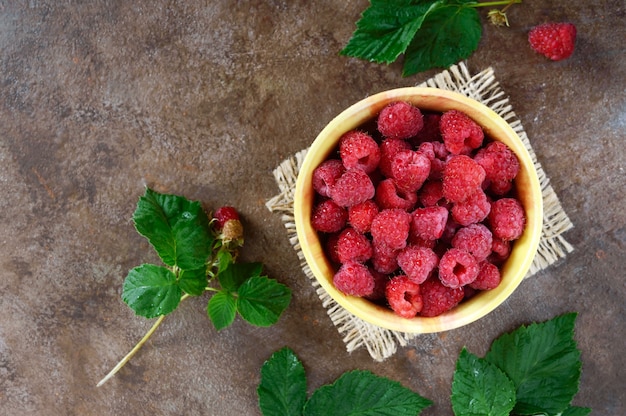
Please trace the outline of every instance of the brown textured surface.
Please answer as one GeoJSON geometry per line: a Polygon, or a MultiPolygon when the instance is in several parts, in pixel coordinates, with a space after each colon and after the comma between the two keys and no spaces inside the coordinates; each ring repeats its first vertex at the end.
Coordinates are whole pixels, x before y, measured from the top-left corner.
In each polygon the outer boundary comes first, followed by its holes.
{"type": "Polygon", "coordinates": [[[0,2],[0,160],[2,240],[0,319],[0,415],[115,415],[119,414],[258,415],[256,388],[261,364],[273,351],[288,345],[303,359],[310,391],[333,380],[346,370],[362,368],[397,380],[435,402],[423,415],[451,415],[449,397],[454,363],[462,346],[481,356],[495,337],[522,324],[578,310],[576,339],[582,352],[583,374],[575,404],[589,406],[599,415],[624,415],[626,386],[617,369],[624,369],[625,304],[626,186],[624,135],[626,131],[625,9],[623,1],[541,3],[528,1],[510,8],[510,29],[486,26],[478,51],[467,61],[471,72],[491,66],[525,127],[535,150],[575,228],[566,235],[577,251],[561,262],[527,280],[503,306],[473,325],[444,334],[421,336],[384,363],[374,363],[363,350],[349,354],[300,268],[278,215],[270,213],[263,203],[278,191],[271,171],[286,157],[308,146],[319,130],[339,111],[365,96],[389,88],[418,84],[438,71],[402,79],[399,64],[384,66],[338,56],[368,1],[147,1],[58,2],[54,1],[0,2]],[[237,320],[232,328],[216,333],[204,314],[205,298],[189,300],[167,319],[147,345],[112,381],[97,389],[94,384],[140,339],[151,323],[138,317],[120,300],[121,282],[130,267],[155,259],[146,242],[136,234],[129,219],[144,186],[201,200],[210,207],[228,203],[240,208],[247,231],[244,259],[265,262],[269,274],[294,289],[293,303],[275,328],[253,328],[237,320]],[[526,33],[531,26],[549,20],[570,20],[579,26],[575,56],[563,62],[549,62],[527,48],[526,33]]]}

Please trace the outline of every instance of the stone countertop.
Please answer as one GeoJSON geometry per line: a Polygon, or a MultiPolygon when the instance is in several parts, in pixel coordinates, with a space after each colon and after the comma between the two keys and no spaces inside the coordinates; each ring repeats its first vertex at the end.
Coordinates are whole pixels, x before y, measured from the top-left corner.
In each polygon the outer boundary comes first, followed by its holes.
{"type": "Polygon", "coordinates": [[[269,212],[264,203],[278,192],[272,171],[283,159],[308,146],[324,125],[344,108],[366,96],[387,89],[418,84],[438,73],[438,69],[402,78],[400,62],[387,66],[339,56],[368,1],[124,1],[66,2],[44,1],[0,2],[0,179],[3,191],[0,287],[0,415],[259,415],[256,392],[262,363],[276,350],[289,345],[306,367],[309,392],[353,369],[364,369],[393,379],[435,402],[422,415],[451,415],[450,394],[455,361],[463,346],[482,357],[494,338],[523,324],[546,320],[566,312],[577,311],[576,336],[584,367],[575,405],[591,407],[597,415],[626,415],[626,383],[617,370],[625,367],[626,176],[626,125],[625,4],[620,0],[590,2],[525,2],[510,8],[508,29],[486,25],[478,50],[466,61],[472,72],[491,67],[524,126],[538,158],[575,227],[565,235],[576,251],[526,281],[505,303],[479,322],[445,333],[419,336],[384,362],[375,362],[363,348],[349,353],[301,269],[278,214],[269,212]],[[293,302],[276,326],[257,329],[237,320],[233,326],[217,333],[205,315],[206,297],[190,299],[168,318],[140,352],[110,382],[96,389],[96,384],[148,330],[152,322],[136,316],[120,299],[122,280],[131,267],[156,260],[146,241],[135,232],[130,219],[144,186],[202,201],[207,206],[235,205],[240,210],[246,230],[245,260],[264,262],[268,274],[293,288],[293,302]],[[579,27],[575,54],[565,61],[551,62],[529,49],[526,36],[531,26],[548,21],[571,21],[579,27]]]}

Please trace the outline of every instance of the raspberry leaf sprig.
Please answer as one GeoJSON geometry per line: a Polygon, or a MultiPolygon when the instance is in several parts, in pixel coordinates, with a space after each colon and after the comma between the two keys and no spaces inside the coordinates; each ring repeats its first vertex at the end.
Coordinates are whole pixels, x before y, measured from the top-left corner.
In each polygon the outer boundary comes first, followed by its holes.
{"type": "Polygon", "coordinates": [[[520,0],[509,0],[478,2],[474,0],[370,0],[370,5],[363,13],[360,19],[356,24],[357,28],[348,43],[340,53],[343,55],[368,60],[373,62],[389,64],[395,61],[400,55],[404,54],[403,76],[409,76],[433,68],[446,68],[459,61],[468,57],[477,49],[482,33],[482,26],[479,14],[476,9],[480,7],[506,6],[501,10],[490,10],[490,19],[494,24],[498,21],[508,25],[505,12],[511,4],[523,2],[520,0]]]}
{"type": "Polygon", "coordinates": [[[291,301],[291,290],[286,286],[262,274],[263,264],[257,263],[236,263],[238,252],[244,242],[242,225],[235,209],[231,207],[221,207],[210,220],[200,202],[188,200],[181,196],[159,193],[147,187],[145,194],[139,198],[133,217],[133,222],[138,233],[147,239],[164,265],[143,264],[130,270],[124,281],[122,289],[122,299],[137,315],[149,318],[159,317],[147,333],[98,385],[102,385],[121,369],[153,334],[165,317],[176,309],[182,301],[193,296],[197,297],[206,293],[211,293],[207,306],[207,315],[218,331],[230,326],[238,315],[252,325],[266,327],[275,324],[291,301]]]}

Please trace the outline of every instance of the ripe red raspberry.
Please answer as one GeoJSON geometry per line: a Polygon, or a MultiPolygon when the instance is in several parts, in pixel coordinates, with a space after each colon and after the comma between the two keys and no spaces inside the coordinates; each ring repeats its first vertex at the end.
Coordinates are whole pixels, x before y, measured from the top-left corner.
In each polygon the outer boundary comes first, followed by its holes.
{"type": "Polygon", "coordinates": [[[565,59],[571,56],[575,48],[575,44],[577,31],[575,25],[571,23],[563,22],[565,23],[546,23],[535,27],[530,30],[528,36],[528,40],[533,50],[543,55],[552,60],[556,61],[565,59]]]}
{"type": "Polygon", "coordinates": [[[358,168],[368,173],[373,172],[378,166],[380,159],[380,152],[379,147],[375,140],[367,133],[355,130],[346,133],[340,138],[339,145],[339,151],[340,157],[346,169],[358,168]]]}
{"type": "Polygon", "coordinates": [[[346,227],[339,235],[336,245],[336,250],[338,258],[341,263],[354,262],[358,262],[363,263],[370,259],[373,253],[371,242],[365,235],[358,232],[351,227],[346,227]]]}
{"type": "Polygon", "coordinates": [[[315,230],[326,233],[332,233],[340,231],[345,227],[348,217],[348,213],[346,209],[337,205],[333,200],[327,199],[320,202],[313,207],[311,218],[311,225],[315,230]]]}
{"type": "Polygon", "coordinates": [[[479,290],[490,290],[496,288],[500,284],[501,280],[501,275],[498,267],[488,261],[484,261],[479,264],[479,273],[476,279],[471,283],[469,285],[471,288],[479,290]]]}
{"type": "Polygon", "coordinates": [[[396,184],[400,188],[406,191],[417,191],[428,177],[430,172],[430,161],[427,156],[420,152],[409,150],[398,152],[392,160],[392,174],[396,184]]]}
{"type": "Polygon", "coordinates": [[[357,231],[364,234],[370,231],[371,225],[374,218],[379,211],[378,205],[372,200],[368,200],[361,203],[351,206],[348,211],[348,223],[357,231]]]}
{"type": "Polygon", "coordinates": [[[368,296],[372,294],[374,290],[375,284],[374,278],[370,272],[367,266],[356,262],[347,262],[342,265],[334,276],[333,281],[334,286],[340,291],[345,294],[355,296],[368,296]]]}
{"type": "Polygon", "coordinates": [[[439,264],[439,278],[443,285],[452,288],[459,288],[475,280],[479,271],[478,263],[475,257],[465,250],[455,248],[451,248],[442,255],[439,264]]]}
{"type": "Polygon", "coordinates": [[[373,240],[373,255],[371,259],[371,263],[374,269],[378,272],[386,274],[390,274],[394,272],[398,269],[397,256],[398,250],[390,248],[383,244],[377,243],[373,240]]]}
{"type": "Polygon", "coordinates": [[[406,211],[399,209],[384,209],[377,214],[372,223],[371,234],[375,243],[385,245],[391,249],[401,249],[406,246],[409,233],[412,216],[406,211]]]}
{"type": "Polygon", "coordinates": [[[452,207],[451,214],[455,221],[461,225],[466,226],[475,223],[481,222],[489,215],[491,208],[491,204],[486,195],[481,189],[479,189],[468,197],[468,198],[461,202],[455,203],[452,207]]]}
{"type": "Polygon", "coordinates": [[[464,113],[456,110],[451,110],[443,113],[440,120],[440,129],[446,149],[451,153],[456,155],[463,154],[468,154],[474,149],[480,147],[484,138],[484,133],[481,127],[468,116],[464,113]]]}
{"type": "Polygon", "coordinates": [[[413,191],[406,191],[398,188],[394,180],[390,178],[381,181],[376,188],[375,199],[380,208],[385,209],[389,209],[396,208],[406,210],[408,211],[414,207],[418,200],[417,193],[413,191]]]}
{"type": "Polygon", "coordinates": [[[420,285],[420,293],[422,297],[423,305],[419,315],[426,317],[432,317],[440,315],[456,306],[464,297],[464,292],[463,288],[457,288],[455,289],[444,286],[438,278],[430,278],[420,285]]]}
{"type": "Polygon", "coordinates": [[[484,224],[472,224],[470,225],[459,229],[454,236],[451,242],[452,247],[464,250],[470,253],[479,261],[486,259],[491,253],[493,240],[491,231],[484,224]]]}
{"type": "Polygon", "coordinates": [[[330,189],[335,183],[338,178],[346,171],[342,161],[338,159],[330,159],[321,163],[313,172],[312,179],[314,190],[320,195],[324,197],[330,197],[330,189]]]}
{"type": "Polygon", "coordinates": [[[507,145],[501,142],[491,142],[485,147],[479,150],[475,155],[474,159],[478,164],[482,166],[485,171],[486,179],[493,181],[507,180],[510,181],[516,177],[520,169],[520,165],[517,157],[507,145]]]}
{"type": "Polygon", "coordinates": [[[399,152],[405,150],[411,150],[411,145],[407,141],[400,139],[386,138],[388,139],[383,140],[379,148],[381,157],[380,156],[379,168],[380,172],[387,178],[391,178],[393,174],[391,168],[392,161],[395,155],[399,152]]]}
{"type": "Polygon", "coordinates": [[[397,257],[398,265],[411,281],[417,284],[421,284],[429,277],[431,273],[438,264],[439,258],[432,249],[423,247],[413,246],[408,246],[401,250],[397,257]]]}
{"type": "Polygon", "coordinates": [[[431,142],[423,142],[419,144],[417,151],[425,156],[431,161],[435,159],[436,157],[433,143],[431,142]]]}
{"type": "Polygon", "coordinates": [[[437,206],[433,206],[431,207],[419,208],[412,212],[412,216],[411,233],[425,240],[437,240],[441,237],[445,229],[448,218],[448,211],[445,207],[437,206]]]}
{"type": "Polygon", "coordinates": [[[526,221],[524,209],[519,201],[514,198],[502,198],[492,203],[488,219],[493,235],[498,238],[505,240],[512,241],[517,239],[522,235],[526,221]]]}
{"type": "Polygon", "coordinates": [[[478,163],[468,156],[464,155],[457,155],[451,157],[446,163],[443,174],[443,193],[445,198],[451,202],[460,202],[466,199],[480,188],[485,178],[485,171],[478,163]]]}
{"type": "Polygon", "coordinates": [[[493,237],[492,246],[492,253],[489,257],[489,261],[495,264],[500,264],[504,262],[510,256],[511,248],[511,242],[495,237],[493,237]]]}
{"type": "Polygon", "coordinates": [[[407,102],[401,101],[389,104],[383,108],[379,114],[377,124],[378,130],[385,138],[407,139],[417,134],[423,127],[424,122],[422,113],[418,108],[407,102]]]}
{"type": "Polygon", "coordinates": [[[424,183],[418,194],[418,198],[424,207],[435,206],[439,204],[443,199],[443,191],[442,182],[437,180],[430,180],[424,183]]]}
{"type": "Polygon", "coordinates": [[[375,193],[375,188],[370,177],[362,169],[348,169],[336,181],[334,185],[330,187],[330,196],[339,206],[347,207],[372,199],[375,193]]]}
{"type": "Polygon", "coordinates": [[[399,275],[392,278],[387,285],[385,293],[389,305],[394,312],[400,316],[408,319],[415,317],[422,309],[423,303],[420,294],[420,286],[412,281],[405,275],[399,275]]]}
{"type": "Polygon", "coordinates": [[[229,206],[225,206],[218,208],[215,212],[213,216],[216,219],[217,227],[220,231],[224,227],[225,223],[230,220],[240,220],[240,218],[236,208],[229,206]]]}

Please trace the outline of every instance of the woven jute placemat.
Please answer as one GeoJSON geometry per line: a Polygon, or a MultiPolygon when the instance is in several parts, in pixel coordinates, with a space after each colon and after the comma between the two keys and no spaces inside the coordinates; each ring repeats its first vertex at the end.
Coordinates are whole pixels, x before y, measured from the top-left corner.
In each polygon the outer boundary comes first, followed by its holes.
{"type": "MultiPolygon", "coordinates": [[[[472,75],[463,61],[443,71],[418,86],[423,87],[434,87],[458,92],[485,104],[506,120],[521,139],[532,157],[541,184],[544,207],[544,217],[542,235],[537,253],[526,277],[530,277],[570,254],[574,250],[562,234],[573,227],[546,175],[537,159],[522,125],[513,110],[508,98],[496,80],[493,69],[489,68],[472,75]]],[[[300,151],[283,161],[273,172],[280,192],[266,202],[268,210],[280,214],[291,244],[297,253],[304,273],[314,287],[333,324],[342,336],[348,352],[365,347],[373,359],[380,362],[394,354],[399,346],[404,346],[417,335],[388,330],[368,323],[353,315],[336,303],[317,281],[305,261],[298,239],[293,214],[293,199],[298,172],[309,148],[300,151]]]]}

